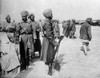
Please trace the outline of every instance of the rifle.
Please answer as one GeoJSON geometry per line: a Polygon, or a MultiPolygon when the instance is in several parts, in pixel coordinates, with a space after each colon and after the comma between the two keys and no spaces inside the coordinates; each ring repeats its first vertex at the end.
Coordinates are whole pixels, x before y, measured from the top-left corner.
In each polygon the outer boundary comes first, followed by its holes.
{"type": "MultiPolygon", "coordinates": [[[[58,51],[60,44],[60,43],[64,37],[65,36],[60,36],[59,38],[58,45],[57,44],[55,51],[54,49],[53,61],[55,57],[55,56],[58,51]]],[[[52,41],[45,35],[44,35],[49,41],[52,45],[52,41]]]]}
{"type": "Polygon", "coordinates": [[[58,43],[59,45],[57,45],[55,51],[54,50],[54,55],[53,59],[54,59],[56,54],[58,53],[58,49],[59,49],[60,43],[64,37],[65,36],[60,36],[59,39],[58,43]]]}

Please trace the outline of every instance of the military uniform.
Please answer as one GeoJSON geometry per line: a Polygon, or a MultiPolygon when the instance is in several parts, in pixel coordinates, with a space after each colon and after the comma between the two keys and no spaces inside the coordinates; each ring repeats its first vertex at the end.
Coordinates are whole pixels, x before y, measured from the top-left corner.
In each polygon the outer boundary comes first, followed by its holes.
{"type": "Polygon", "coordinates": [[[64,36],[68,37],[69,35],[69,31],[70,33],[69,29],[70,21],[68,20],[69,21],[64,21],[62,26],[63,28],[63,32],[64,36]]]}
{"type": "MultiPolygon", "coordinates": [[[[20,48],[21,62],[21,66],[22,70],[27,68],[29,64],[29,55],[31,58],[31,54],[35,55],[34,54],[34,50],[33,39],[34,38],[33,35],[33,31],[32,27],[29,22],[25,21],[27,22],[22,21],[21,23],[20,21],[18,28],[17,28],[20,34],[20,48]]],[[[26,16],[27,17],[28,16],[28,12],[27,11],[23,11],[21,14],[22,16],[26,16]]]]}
{"type": "Polygon", "coordinates": [[[89,40],[90,42],[92,38],[91,31],[91,25],[88,23],[90,22],[88,18],[87,17],[86,22],[83,23],[80,29],[80,38],[82,41],[82,45],[81,50],[84,51],[84,54],[87,55],[87,51],[90,51],[89,46],[89,40]]]}
{"type": "Polygon", "coordinates": [[[92,37],[91,32],[91,28],[90,23],[89,25],[86,21],[85,23],[83,23],[80,29],[80,39],[87,40],[89,40],[90,41],[92,37]]]}
{"type": "Polygon", "coordinates": [[[75,38],[75,36],[74,36],[76,31],[76,27],[74,21],[71,21],[70,24],[70,30],[69,37],[71,38],[75,38]]]}
{"type": "Polygon", "coordinates": [[[54,28],[52,24],[52,20],[50,19],[52,15],[52,10],[48,9],[44,11],[43,14],[46,18],[44,21],[42,28],[44,36],[43,39],[42,47],[41,54],[41,60],[45,62],[45,65],[46,63],[49,67],[49,71],[48,74],[52,75],[52,65],[54,58],[54,51],[55,47],[57,44],[54,37],[54,28]]]}

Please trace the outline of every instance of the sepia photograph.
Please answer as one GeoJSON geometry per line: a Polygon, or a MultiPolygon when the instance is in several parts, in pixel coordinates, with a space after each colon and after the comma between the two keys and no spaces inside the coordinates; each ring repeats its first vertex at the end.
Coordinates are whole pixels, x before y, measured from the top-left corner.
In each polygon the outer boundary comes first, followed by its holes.
{"type": "Polygon", "coordinates": [[[0,0],[0,78],[100,78],[100,0],[0,0]]]}

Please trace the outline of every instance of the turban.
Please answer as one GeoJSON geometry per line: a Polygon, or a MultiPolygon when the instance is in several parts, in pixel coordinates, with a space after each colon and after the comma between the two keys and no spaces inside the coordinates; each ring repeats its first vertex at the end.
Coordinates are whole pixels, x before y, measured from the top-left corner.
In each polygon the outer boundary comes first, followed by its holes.
{"type": "Polygon", "coordinates": [[[35,15],[32,13],[31,13],[28,18],[30,18],[32,15],[35,19],[35,15]]]}
{"type": "Polygon", "coordinates": [[[29,15],[28,11],[22,11],[21,14],[23,16],[28,16],[29,15]]]}
{"type": "Polygon", "coordinates": [[[46,9],[43,13],[43,15],[47,18],[52,16],[52,10],[50,9],[46,9]]]}

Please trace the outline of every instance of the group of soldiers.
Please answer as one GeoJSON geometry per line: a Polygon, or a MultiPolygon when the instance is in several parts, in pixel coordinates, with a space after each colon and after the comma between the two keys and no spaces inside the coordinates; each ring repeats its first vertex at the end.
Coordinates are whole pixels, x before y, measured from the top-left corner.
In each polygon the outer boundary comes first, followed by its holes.
{"type": "Polygon", "coordinates": [[[63,34],[67,37],[72,38],[70,39],[75,39],[76,38],[75,33],[76,32],[75,19],[70,20],[64,21],[63,22],[63,26],[62,24],[63,30],[63,34]]]}
{"type": "MultiPolygon", "coordinates": [[[[58,48],[57,46],[61,43],[60,42],[63,38],[63,36],[68,37],[72,39],[76,38],[75,34],[76,30],[75,22],[74,18],[73,20],[63,21],[62,25],[63,29],[63,34],[65,35],[61,36],[60,34],[59,21],[57,20],[53,20],[53,14],[51,9],[46,9],[43,13],[43,14],[45,18],[41,23],[35,21],[35,17],[33,13],[31,14],[30,15],[28,11],[22,11],[21,13],[22,21],[16,24],[15,22],[11,23],[11,18],[9,14],[6,18],[6,26],[7,26],[5,30],[4,31],[2,27],[2,31],[6,32],[9,40],[13,43],[17,45],[15,46],[18,57],[18,58],[20,62],[21,71],[27,69],[30,64],[30,63],[35,56],[35,52],[37,51],[39,52],[39,56],[40,60],[45,62],[46,66],[47,64],[49,69],[47,74],[52,75],[52,67],[55,55],[58,48]],[[43,41],[42,42],[42,46],[41,43],[40,36],[40,32],[42,32],[43,41]],[[20,53],[20,58],[19,56],[20,53]]],[[[83,47],[83,49],[85,44],[88,48],[89,42],[91,40],[91,30],[87,27],[91,27],[90,26],[88,22],[90,21],[88,20],[85,21],[87,22],[82,25],[86,25],[81,27],[80,34],[80,38],[83,39],[83,47]],[[89,40],[88,42],[84,41],[84,40],[89,40]],[[90,30],[89,31],[89,32],[86,31],[90,30]],[[87,34],[90,33],[89,35],[87,34]],[[85,31],[85,35],[84,33],[85,31]]]]}

